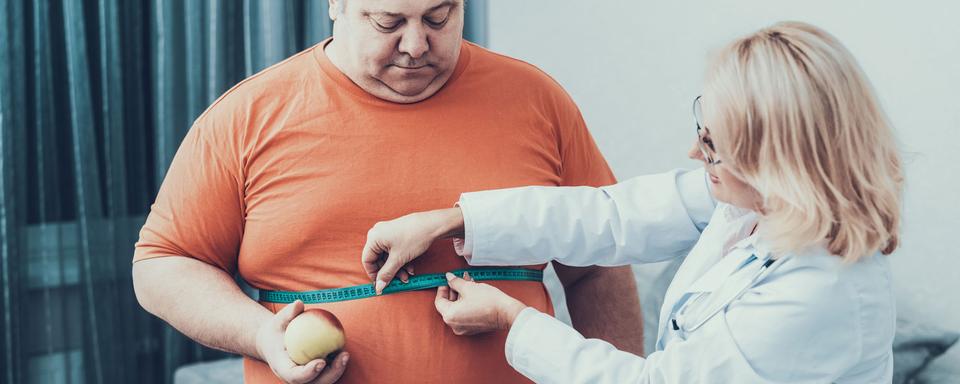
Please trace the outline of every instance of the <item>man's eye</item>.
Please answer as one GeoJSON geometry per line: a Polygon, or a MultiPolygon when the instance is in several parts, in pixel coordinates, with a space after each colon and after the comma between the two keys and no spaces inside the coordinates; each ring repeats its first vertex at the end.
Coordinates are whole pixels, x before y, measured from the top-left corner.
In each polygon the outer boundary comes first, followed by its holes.
{"type": "Polygon", "coordinates": [[[445,18],[426,18],[426,22],[431,26],[436,27],[441,27],[447,22],[448,18],[444,17],[445,18]]]}
{"type": "Polygon", "coordinates": [[[451,12],[449,8],[439,9],[424,16],[425,23],[432,27],[437,28],[442,27],[448,20],[451,12]]]}
{"type": "Polygon", "coordinates": [[[374,20],[373,23],[377,29],[386,32],[391,32],[399,27],[400,23],[401,22],[395,21],[383,22],[374,20]]]}

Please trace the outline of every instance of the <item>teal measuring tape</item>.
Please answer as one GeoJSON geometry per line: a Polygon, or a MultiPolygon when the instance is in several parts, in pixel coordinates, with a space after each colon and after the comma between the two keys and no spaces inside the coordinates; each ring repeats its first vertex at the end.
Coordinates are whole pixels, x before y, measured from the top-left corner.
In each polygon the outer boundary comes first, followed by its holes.
{"type": "MultiPolygon", "coordinates": [[[[300,292],[259,290],[259,301],[285,304],[291,303],[299,299],[306,304],[328,303],[368,298],[376,296],[373,283],[348,287],[300,292]]],[[[480,281],[504,280],[509,281],[527,281],[542,282],[543,275],[542,271],[518,268],[492,268],[488,269],[466,269],[450,271],[462,279],[464,272],[468,272],[473,280],[480,281]]],[[[429,289],[448,285],[444,272],[411,276],[406,284],[396,278],[382,290],[384,295],[408,291],[429,289]]]]}

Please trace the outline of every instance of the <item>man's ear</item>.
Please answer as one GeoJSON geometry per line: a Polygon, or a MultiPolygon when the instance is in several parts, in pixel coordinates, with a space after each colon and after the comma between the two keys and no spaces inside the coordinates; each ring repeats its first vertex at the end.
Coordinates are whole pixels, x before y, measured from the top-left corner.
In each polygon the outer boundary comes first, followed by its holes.
{"type": "Polygon", "coordinates": [[[336,17],[340,12],[340,0],[328,0],[328,16],[332,21],[336,21],[336,17]]]}

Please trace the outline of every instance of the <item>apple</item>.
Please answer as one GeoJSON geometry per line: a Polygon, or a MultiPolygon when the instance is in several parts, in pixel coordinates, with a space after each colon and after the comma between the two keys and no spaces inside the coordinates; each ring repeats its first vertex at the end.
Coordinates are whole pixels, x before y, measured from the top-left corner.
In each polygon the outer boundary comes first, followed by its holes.
{"type": "Polygon", "coordinates": [[[312,360],[320,358],[326,359],[333,356],[345,346],[345,334],[342,324],[336,316],[326,310],[315,308],[306,310],[296,317],[287,325],[284,335],[284,344],[291,359],[299,365],[305,364],[312,360]]]}

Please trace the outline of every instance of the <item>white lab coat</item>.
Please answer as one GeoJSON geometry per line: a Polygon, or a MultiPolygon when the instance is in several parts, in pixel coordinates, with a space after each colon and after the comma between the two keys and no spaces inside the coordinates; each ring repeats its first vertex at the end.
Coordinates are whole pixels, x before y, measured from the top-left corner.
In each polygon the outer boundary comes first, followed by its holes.
{"type": "Polygon", "coordinates": [[[645,358],[625,352],[600,339],[588,339],[554,318],[530,308],[521,312],[510,330],[505,349],[509,364],[534,382],[553,383],[828,383],[879,383],[892,381],[892,343],[896,315],[888,257],[875,255],[847,265],[818,245],[800,253],[781,255],[775,258],[756,234],[748,236],[758,216],[753,212],[713,201],[703,169],[638,177],[609,187],[530,187],[462,194],[459,204],[464,214],[466,237],[455,245],[472,265],[530,265],[554,260],[572,266],[599,265],[610,266],[654,262],[687,255],[666,294],[661,311],[656,350],[645,358]]]}

